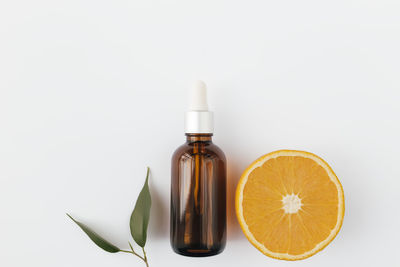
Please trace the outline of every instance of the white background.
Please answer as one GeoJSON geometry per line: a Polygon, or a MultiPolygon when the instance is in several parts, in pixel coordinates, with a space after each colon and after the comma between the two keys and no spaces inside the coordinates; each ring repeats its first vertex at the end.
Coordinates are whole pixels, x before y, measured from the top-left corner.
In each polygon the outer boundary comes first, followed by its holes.
{"type": "Polygon", "coordinates": [[[400,141],[400,2],[396,0],[276,1],[143,1],[133,0],[107,1],[1,0],[0,9],[0,265],[6,267],[21,266],[144,266],[134,257],[127,254],[109,254],[96,247],[66,216],[66,211],[89,225],[120,247],[126,248],[130,234],[128,224],[130,213],[145,177],[145,166],[152,168],[150,183],[153,203],[147,248],[151,266],[399,266],[400,184],[399,157],[400,141]],[[278,261],[262,255],[244,237],[234,217],[233,194],[238,178],[247,165],[265,153],[281,148],[307,150],[321,156],[333,167],[343,185],[346,199],[346,212],[343,227],[336,239],[324,250],[311,258],[298,262],[278,261]],[[170,159],[174,149],[184,142],[183,117],[187,102],[187,90],[196,79],[203,79],[208,84],[210,105],[215,112],[215,141],[227,154],[229,179],[228,206],[228,244],[223,254],[209,258],[187,258],[173,253],[169,244],[169,207],[170,159]]]}

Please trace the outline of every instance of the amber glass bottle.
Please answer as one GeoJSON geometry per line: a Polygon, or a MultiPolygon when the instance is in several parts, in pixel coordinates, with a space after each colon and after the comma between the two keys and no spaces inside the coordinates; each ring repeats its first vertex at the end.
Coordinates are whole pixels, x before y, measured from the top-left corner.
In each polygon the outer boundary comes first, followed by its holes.
{"type": "MultiPolygon", "coordinates": [[[[205,105],[201,108],[192,104],[192,110],[186,115],[186,130],[187,142],[178,148],[173,155],[171,173],[171,197],[170,230],[171,244],[174,251],[182,255],[198,257],[216,255],[224,249],[226,241],[226,161],[224,153],[212,142],[212,114],[205,105]]],[[[205,95],[205,86],[203,82],[196,87],[203,87],[205,95]]]]}

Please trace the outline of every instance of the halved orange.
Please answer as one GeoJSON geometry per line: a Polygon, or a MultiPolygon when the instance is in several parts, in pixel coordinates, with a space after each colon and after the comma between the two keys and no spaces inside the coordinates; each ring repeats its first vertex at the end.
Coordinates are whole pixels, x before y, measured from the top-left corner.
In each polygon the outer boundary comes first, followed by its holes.
{"type": "Polygon", "coordinates": [[[311,256],[324,248],[335,238],[341,227],[344,215],[344,194],[341,184],[334,172],[324,160],[309,152],[289,150],[281,150],[264,155],[251,164],[243,173],[237,187],[236,196],[236,211],[238,220],[245,235],[252,244],[264,254],[274,258],[286,260],[300,260],[311,256]]]}

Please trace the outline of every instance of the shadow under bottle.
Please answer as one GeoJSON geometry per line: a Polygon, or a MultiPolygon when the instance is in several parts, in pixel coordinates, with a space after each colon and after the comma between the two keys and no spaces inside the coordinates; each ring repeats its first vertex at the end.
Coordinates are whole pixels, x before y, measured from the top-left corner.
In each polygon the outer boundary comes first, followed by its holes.
{"type": "Polygon", "coordinates": [[[223,251],[226,243],[226,160],[224,154],[217,146],[212,143],[212,134],[186,134],[187,138],[187,142],[176,150],[172,158],[170,230],[171,245],[175,252],[182,255],[198,257],[215,255],[223,251]]]}

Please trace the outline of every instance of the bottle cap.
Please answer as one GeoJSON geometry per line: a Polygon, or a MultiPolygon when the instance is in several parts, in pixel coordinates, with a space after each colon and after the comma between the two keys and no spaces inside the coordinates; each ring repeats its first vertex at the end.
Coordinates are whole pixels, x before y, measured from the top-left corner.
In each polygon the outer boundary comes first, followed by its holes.
{"type": "Polygon", "coordinates": [[[213,128],[213,113],[208,109],[207,98],[207,89],[206,84],[202,81],[197,81],[193,86],[190,98],[190,103],[189,110],[185,116],[185,133],[205,133],[212,134],[214,129],[213,128]]]}

